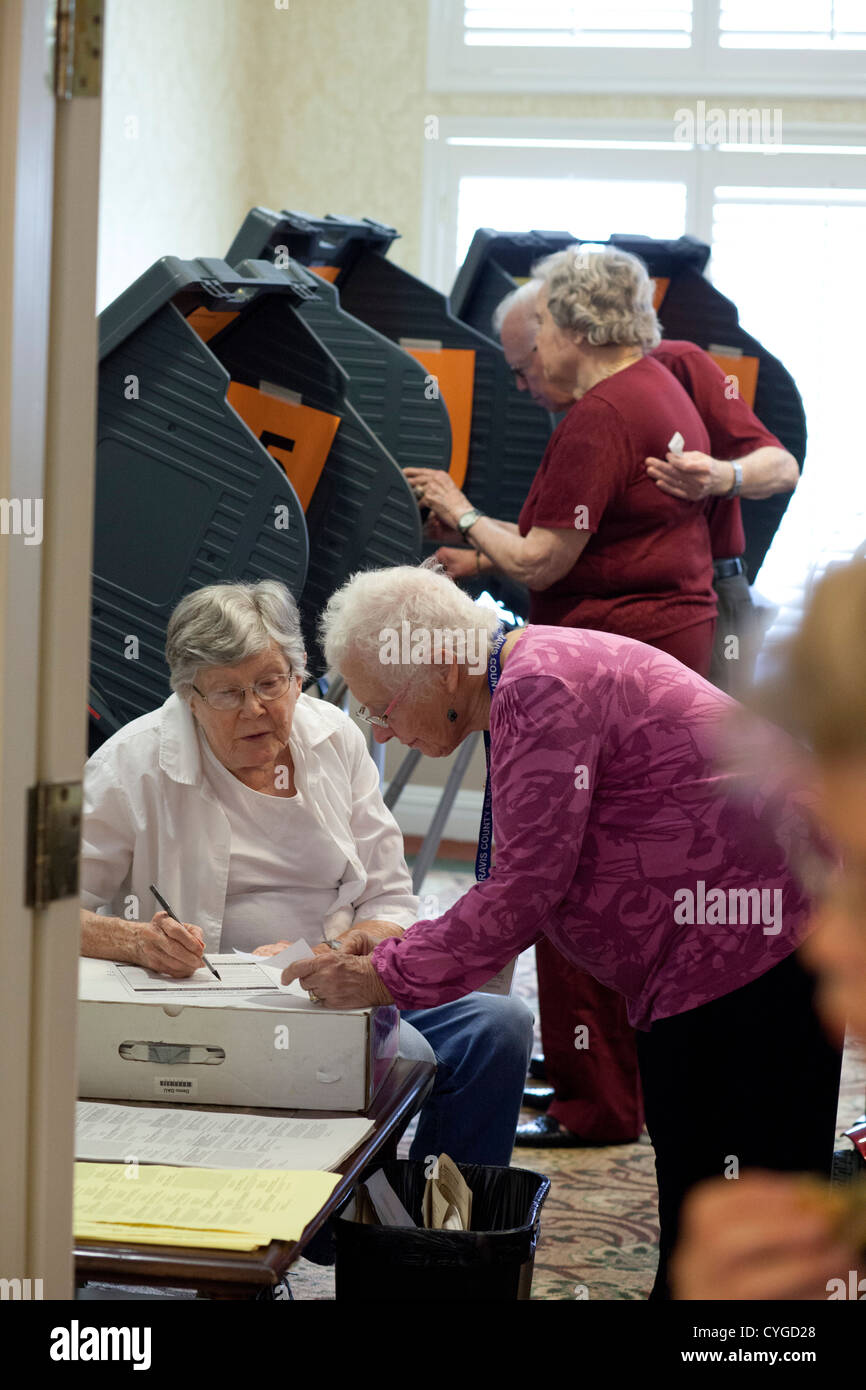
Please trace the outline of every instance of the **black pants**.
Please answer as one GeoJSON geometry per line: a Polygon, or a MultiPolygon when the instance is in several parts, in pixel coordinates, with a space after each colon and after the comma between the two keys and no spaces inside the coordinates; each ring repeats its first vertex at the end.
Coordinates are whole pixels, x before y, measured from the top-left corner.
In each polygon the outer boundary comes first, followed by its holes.
{"type": "Polygon", "coordinates": [[[809,1171],[829,1176],[834,1145],[842,1052],[829,1041],[813,1009],[814,979],[793,954],[751,983],[698,1008],[659,1021],[636,1034],[647,1126],[655,1150],[660,1224],[659,1266],[651,1299],[668,1298],[667,1265],[676,1241],[680,1209],[686,1192],[701,1179],[757,1167],[782,1171],[809,1171]]]}

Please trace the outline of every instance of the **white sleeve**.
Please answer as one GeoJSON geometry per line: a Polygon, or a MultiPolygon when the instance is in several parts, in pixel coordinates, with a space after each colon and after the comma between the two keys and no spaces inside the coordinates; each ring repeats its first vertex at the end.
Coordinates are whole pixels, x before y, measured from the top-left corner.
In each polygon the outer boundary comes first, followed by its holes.
{"type": "Polygon", "coordinates": [[[346,752],[349,768],[352,801],[350,826],[357,853],[368,879],[361,897],[354,904],[354,922],[366,919],[379,919],[391,921],[404,928],[414,924],[418,914],[418,900],[412,891],[411,878],[404,858],[402,834],[381,795],[378,770],[368,751],[363,734],[350,719],[346,717],[346,752]]]}
{"type": "Polygon", "coordinates": [[[116,769],[110,760],[96,753],[88,761],[84,769],[81,855],[80,864],[80,902],[83,907],[93,911],[111,904],[130,875],[133,856],[134,836],[131,810],[116,769]]]}

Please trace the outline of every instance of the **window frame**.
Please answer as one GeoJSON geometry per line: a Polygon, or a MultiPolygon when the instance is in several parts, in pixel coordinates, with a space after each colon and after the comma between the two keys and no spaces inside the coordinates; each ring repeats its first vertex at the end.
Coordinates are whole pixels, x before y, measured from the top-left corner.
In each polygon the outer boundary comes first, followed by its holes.
{"type": "Polygon", "coordinates": [[[489,92],[676,93],[706,96],[760,93],[762,97],[866,97],[866,50],[842,50],[723,47],[717,39],[722,0],[694,0],[692,42],[690,48],[574,48],[465,45],[463,41],[463,0],[429,0],[427,89],[436,92],[489,92]]]}
{"type": "MultiPolygon", "coordinates": [[[[786,123],[784,145],[768,147],[767,153],[748,145],[735,148],[681,144],[673,140],[674,121],[639,119],[580,119],[453,116],[439,118],[437,138],[426,140],[423,176],[421,278],[448,294],[456,276],[454,260],[460,178],[466,175],[485,176],[567,177],[575,174],[575,155],[579,155],[579,176],[648,179],[675,179],[687,183],[686,232],[712,245],[714,191],[715,186],[796,187],[823,188],[832,196],[833,188],[866,187],[866,130],[853,123],[786,123]],[[515,146],[512,141],[595,142],[599,148],[572,150],[569,145],[515,146]],[[645,148],[636,150],[611,148],[611,142],[642,142],[645,148]],[[827,153],[828,147],[851,147],[851,153],[827,153]],[[461,144],[460,140],[484,140],[498,143],[483,145],[461,144]]],[[[588,235],[581,227],[545,228],[588,235]]],[[[639,227],[622,227],[619,232],[639,232],[639,227]]]]}

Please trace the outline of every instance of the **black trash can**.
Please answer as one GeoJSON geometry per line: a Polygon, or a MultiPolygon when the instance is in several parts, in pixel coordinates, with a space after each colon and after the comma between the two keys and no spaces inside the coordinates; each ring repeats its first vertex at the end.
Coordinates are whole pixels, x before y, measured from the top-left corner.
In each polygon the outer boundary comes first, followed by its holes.
{"type": "Polygon", "coordinates": [[[381,1164],[383,1173],[417,1225],[417,1229],[365,1225],[337,1216],[333,1222],[336,1245],[335,1283],[337,1300],[370,1301],[506,1301],[529,1298],[541,1208],[550,1188],[550,1180],[537,1172],[516,1168],[465,1164],[456,1165],[473,1194],[471,1231],[432,1231],[421,1228],[423,1195],[426,1184],[425,1161],[397,1160],[381,1164]]]}

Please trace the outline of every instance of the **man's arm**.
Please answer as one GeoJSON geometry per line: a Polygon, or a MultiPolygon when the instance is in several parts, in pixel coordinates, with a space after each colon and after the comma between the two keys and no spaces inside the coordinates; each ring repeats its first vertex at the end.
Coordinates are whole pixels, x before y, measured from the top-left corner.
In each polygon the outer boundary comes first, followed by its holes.
{"type": "Polygon", "coordinates": [[[781,492],[792,492],[797,486],[799,471],[795,458],[786,450],[778,446],[764,445],[741,457],[722,461],[695,450],[682,454],[668,453],[665,460],[650,458],[646,460],[647,472],[662,490],[673,496],[693,500],[709,497],[722,497],[729,493],[735,481],[734,460],[742,470],[741,496],[750,499],[763,499],[781,492]]]}
{"type": "MultiPolygon", "coordinates": [[[[799,469],[795,458],[784,448],[767,445],[759,448],[741,458],[734,459],[742,469],[743,477],[741,495],[751,499],[762,499],[778,493],[794,491],[799,480],[799,469]]],[[[726,466],[733,483],[733,469],[730,461],[726,466]]]]}
{"type": "Polygon", "coordinates": [[[646,459],[647,471],[661,489],[671,495],[693,500],[728,494],[736,479],[732,465],[735,460],[743,470],[741,497],[758,500],[795,489],[799,478],[797,461],[762,423],[738,392],[730,394],[730,380],[708,353],[692,344],[686,352],[665,353],[664,341],[652,355],[672,373],[692,398],[709,433],[711,454],[688,452],[680,455],[668,453],[666,460],[646,459]]]}

